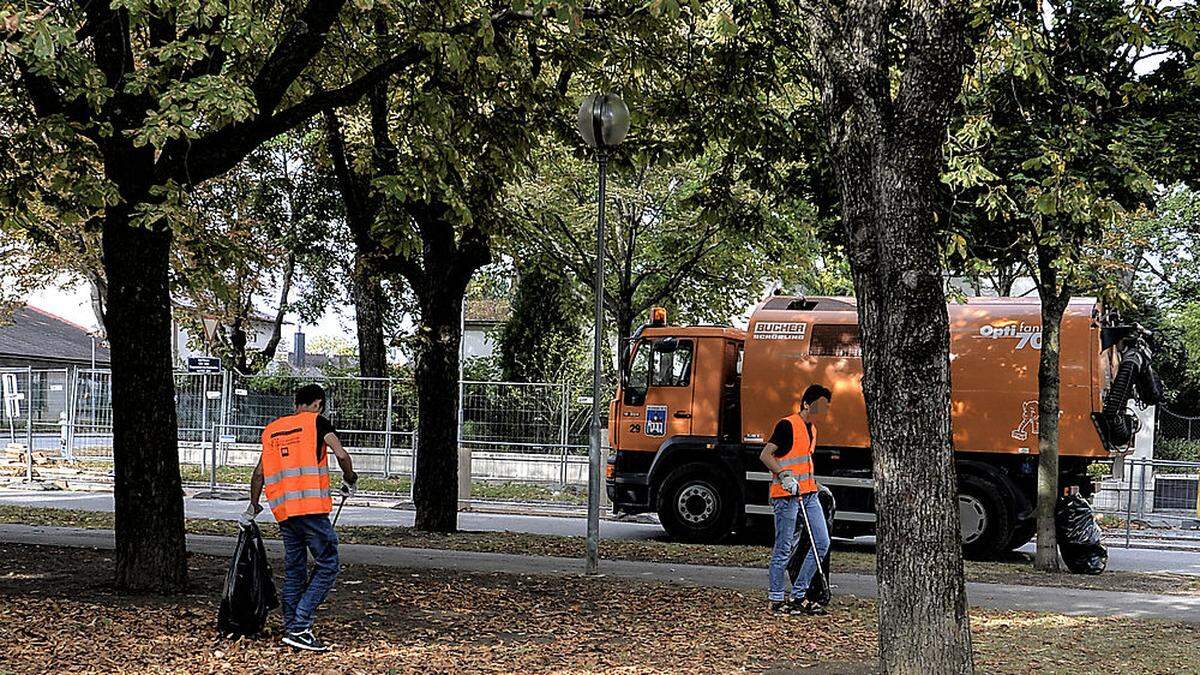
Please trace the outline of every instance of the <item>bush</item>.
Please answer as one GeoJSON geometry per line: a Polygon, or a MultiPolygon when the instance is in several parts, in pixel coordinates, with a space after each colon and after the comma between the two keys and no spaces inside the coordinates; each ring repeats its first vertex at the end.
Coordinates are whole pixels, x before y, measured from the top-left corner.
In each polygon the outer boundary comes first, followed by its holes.
{"type": "Polygon", "coordinates": [[[1200,440],[1192,440],[1179,438],[1171,439],[1164,439],[1160,438],[1156,442],[1154,454],[1155,459],[1162,460],[1196,462],[1200,462],[1200,440]]]}

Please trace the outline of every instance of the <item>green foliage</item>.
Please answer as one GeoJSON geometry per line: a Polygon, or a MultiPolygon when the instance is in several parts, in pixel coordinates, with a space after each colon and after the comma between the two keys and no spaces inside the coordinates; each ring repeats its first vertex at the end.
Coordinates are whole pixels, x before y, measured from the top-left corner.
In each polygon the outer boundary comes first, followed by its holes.
{"type": "Polygon", "coordinates": [[[497,356],[480,356],[472,357],[468,356],[463,360],[463,379],[467,381],[490,382],[505,380],[497,356]]]}
{"type": "Polygon", "coordinates": [[[1200,462],[1200,441],[1184,439],[1175,439],[1161,438],[1156,440],[1154,452],[1156,459],[1161,460],[1195,462],[1200,462]]]}
{"type": "Polygon", "coordinates": [[[573,283],[560,271],[552,269],[547,261],[528,265],[519,277],[510,315],[498,335],[499,369],[503,381],[530,382],[563,382],[567,372],[585,365],[586,351],[583,337],[581,303],[573,283]]]}
{"type": "Polygon", "coordinates": [[[1153,253],[1139,270],[1139,292],[1159,304],[1173,306],[1200,297],[1200,192],[1178,183],[1167,190],[1159,199],[1155,212],[1147,224],[1150,234],[1148,249],[1153,253]]]}
{"type": "MultiPolygon", "coordinates": [[[[318,165],[304,160],[305,144],[312,144],[311,134],[302,130],[271,141],[225,175],[207,182],[186,196],[183,223],[175,240],[172,269],[175,293],[191,306],[180,317],[194,321],[197,314],[218,318],[222,325],[211,349],[246,373],[265,367],[274,356],[274,347],[248,354],[245,334],[252,330],[254,317],[274,318],[275,313],[299,310],[302,316],[322,315],[331,279],[330,271],[344,266],[335,242],[343,235],[340,228],[330,228],[334,199],[328,180],[318,165]]],[[[198,339],[204,334],[198,330],[191,333],[198,339]]]]}
{"type": "Polygon", "coordinates": [[[1171,135],[1179,103],[1171,100],[1173,89],[1192,87],[1196,7],[1164,2],[1119,3],[1108,0],[1090,0],[1067,7],[1052,3],[1043,10],[1016,4],[998,6],[961,96],[965,111],[953,129],[943,181],[950,189],[945,207],[949,228],[948,257],[962,268],[971,269],[975,258],[1000,268],[1019,264],[1038,280],[1044,297],[1057,297],[1086,289],[1106,296],[1118,305],[1129,302],[1127,286],[1114,281],[1135,264],[1146,242],[1131,226],[1145,217],[1138,210],[1153,203],[1155,183],[1176,155],[1193,151],[1162,142],[1171,135]],[[1143,74],[1153,59],[1166,59],[1149,75],[1143,74]]]}
{"type": "MultiPolygon", "coordinates": [[[[711,154],[659,165],[641,164],[612,167],[608,182],[608,227],[606,231],[606,311],[613,315],[619,336],[627,336],[652,306],[665,305],[678,322],[727,322],[743,313],[775,281],[792,288],[803,280],[833,285],[826,277],[836,274],[837,267],[810,274],[820,250],[814,227],[815,209],[803,202],[780,203],[752,185],[740,165],[711,154]]],[[[577,283],[579,293],[590,294],[596,211],[593,164],[572,156],[562,147],[548,143],[539,153],[535,171],[510,190],[515,235],[510,243],[515,257],[554,260],[577,283]]]]}

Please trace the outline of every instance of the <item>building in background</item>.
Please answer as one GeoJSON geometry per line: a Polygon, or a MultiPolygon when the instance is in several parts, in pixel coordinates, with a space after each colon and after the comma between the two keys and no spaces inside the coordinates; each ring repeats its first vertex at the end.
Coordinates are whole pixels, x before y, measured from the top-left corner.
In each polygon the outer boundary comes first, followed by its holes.
{"type": "MultiPolygon", "coordinates": [[[[204,335],[193,335],[192,330],[186,323],[179,320],[178,313],[196,312],[194,308],[176,304],[175,310],[172,314],[171,343],[173,362],[176,368],[184,368],[189,357],[210,355],[204,346],[208,338],[204,335]]],[[[245,329],[247,338],[246,348],[248,352],[261,351],[270,339],[274,328],[275,317],[256,311],[249,318],[245,329]]],[[[206,331],[224,330],[217,319],[213,317],[200,317],[206,331]]],[[[283,325],[291,325],[286,320],[283,325]]]]}
{"type": "Polygon", "coordinates": [[[468,299],[465,303],[465,314],[463,323],[462,356],[464,360],[493,356],[497,346],[498,332],[511,313],[511,308],[508,300],[500,299],[468,299]]]}
{"type": "Polygon", "coordinates": [[[10,315],[0,317],[0,368],[60,369],[77,367],[84,368],[108,368],[110,364],[109,350],[104,342],[82,326],[46,311],[29,305],[16,308],[10,315]]]}

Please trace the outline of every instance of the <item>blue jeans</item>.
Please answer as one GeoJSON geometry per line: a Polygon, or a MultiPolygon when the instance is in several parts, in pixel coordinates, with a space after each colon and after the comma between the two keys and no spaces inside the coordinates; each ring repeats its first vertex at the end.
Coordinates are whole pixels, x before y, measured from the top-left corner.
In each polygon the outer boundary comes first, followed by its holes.
{"type": "Polygon", "coordinates": [[[285,549],[285,577],[282,589],[281,600],[285,631],[300,632],[311,628],[317,607],[321,604],[332,587],[339,571],[338,540],[327,514],[312,514],[291,517],[278,524],[285,549]],[[312,576],[308,575],[307,556],[311,551],[315,564],[312,576]]]}
{"type": "Polygon", "coordinates": [[[823,557],[830,547],[830,541],[824,515],[817,493],[810,493],[801,497],[772,498],[771,503],[774,511],[775,539],[769,566],[769,600],[774,601],[785,601],[788,583],[787,564],[798,538],[796,532],[800,501],[803,502],[812,530],[811,539],[815,544],[815,550],[811,546],[802,564],[791,591],[792,598],[798,601],[803,598],[817,568],[817,556],[823,557]]]}

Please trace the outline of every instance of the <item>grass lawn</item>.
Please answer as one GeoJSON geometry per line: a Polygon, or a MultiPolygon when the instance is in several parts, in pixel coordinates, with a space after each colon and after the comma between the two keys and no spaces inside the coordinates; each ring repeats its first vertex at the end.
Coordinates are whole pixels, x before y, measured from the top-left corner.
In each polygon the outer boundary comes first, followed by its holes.
{"type": "MultiPolygon", "coordinates": [[[[421,532],[409,527],[338,526],[340,542],[422,548],[578,558],[584,556],[584,538],[511,532],[462,532],[449,535],[421,532]]],[[[1018,555],[1004,562],[965,561],[968,581],[1183,595],[1200,595],[1200,575],[1112,571],[1096,576],[1035,573],[1029,556],[1018,555]]],[[[767,546],[754,542],[714,545],[685,544],[652,540],[601,540],[601,555],[608,559],[765,568],[769,551],[767,546]]],[[[107,529],[113,528],[113,515],[109,513],[0,505],[0,522],[107,529]]],[[[865,550],[848,550],[835,546],[831,565],[833,573],[875,574],[875,557],[873,553],[865,550]]],[[[188,519],[187,528],[190,533],[234,536],[236,527],[228,520],[188,519]]],[[[261,526],[265,538],[279,538],[275,523],[264,522],[261,526]]]]}
{"type": "MultiPolygon", "coordinates": [[[[613,579],[419,571],[348,565],[317,617],[317,633],[336,648],[329,654],[296,653],[278,643],[279,614],[271,616],[266,637],[231,640],[216,634],[215,621],[227,560],[203,556],[189,557],[191,592],[173,597],[117,595],[111,588],[111,552],[0,544],[0,640],[5,646],[0,672],[277,673],[306,672],[353,673],[559,673],[592,672],[649,673],[720,673],[814,668],[810,672],[872,673],[877,642],[874,602],[851,598],[836,598],[829,617],[770,617],[761,599],[735,591],[613,579]]],[[[1194,670],[1199,628],[1187,624],[998,611],[974,610],[971,617],[977,670],[989,673],[1064,672],[1079,673],[1184,672],[1194,670]]]]}

